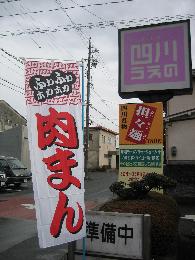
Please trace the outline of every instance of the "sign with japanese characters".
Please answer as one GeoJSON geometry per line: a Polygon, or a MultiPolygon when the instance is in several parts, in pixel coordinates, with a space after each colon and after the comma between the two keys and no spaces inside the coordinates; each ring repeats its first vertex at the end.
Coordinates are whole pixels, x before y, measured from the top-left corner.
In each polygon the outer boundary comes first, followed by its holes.
{"type": "Polygon", "coordinates": [[[162,103],[158,103],[128,104],[123,104],[119,105],[119,145],[140,144],[163,144],[163,108],[162,103]]]}
{"type": "Polygon", "coordinates": [[[143,178],[147,173],[149,173],[153,172],[159,174],[163,174],[163,146],[161,145],[120,145],[119,154],[119,181],[125,182],[126,183],[139,180],[143,178]]]}
{"type": "Polygon", "coordinates": [[[165,91],[173,93],[188,93],[192,91],[191,78],[191,57],[190,34],[190,21],[188,20],[181,21],[161,24],[160,24],[131,28],[119,29],[119,95],[124,98],[132,97],[136,97],[138,93],[142,93],[150,91],[165,91]]]}
{"type": "Polygon", "coordinates": [[[45,61],[27,61],[25,63],[25,93],[27,109],[28,132],[30,151],[32,176],[35,202],[39,242],[40,247],[44,248],[61,244],[80,239],[86,235],[84,195],[84,178],[82,128],[82,110],[80,88],[79,68],[77,63],[64,63],[55,61],[51,62],[45,61]]]}
{"type": "MultiPolygon", "coordinates": [[[[112,255],[120,257],[128,257],[128,259],[145,259],[143,257],[144,238],[143,234],[144,226],[144,215],[120,213],[99,212],[95,212],[89,211],[86,215],[86,233],[87,231],[86,240],[86,249],[88,253],[92,252],[97,254],[100,253],[107,256],[112,255]]],[[[82,247],[82,241],[77,241],[76,249],[81,251],[82,247]]],[[[150,232],[151,231],[147,230],[148,238],[147,236],[148,242],[150,239],[150,232]]]]}

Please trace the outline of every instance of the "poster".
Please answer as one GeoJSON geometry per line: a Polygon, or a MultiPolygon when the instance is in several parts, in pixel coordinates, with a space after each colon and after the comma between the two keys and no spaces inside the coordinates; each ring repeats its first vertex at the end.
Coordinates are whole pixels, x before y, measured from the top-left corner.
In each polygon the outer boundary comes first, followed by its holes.
{"type": "Polygon", "coordinates": [[[119,145],[140,144],[146,144],[150,145],[155,144],[163,144],[163,107],[162,103],[158,102],[159,103],[151,103],[129,104],[123,104],[119,105],[119,145]]]}
{"type": "Polygon", "coordinates": [[[152,173],[163,174],[163,105],[159,102],[154,103],[125,104],[119,105],[119,175],[118,180],[127,183],[140,180],[148,173],[152,173]]]}
{"type": "Polygon", "coordinates": [[[121,181],[127,183],[129,182],[141,180],[147,173],[150,173],[163,174],[163,146],[161,145],[121,145],[119,151],[119,181],[121,181]]]}
{"type": "Polygon", "coordinates": [[[27,109],[28,132],[31,162],[31,167],[35,202],[39,243],[40,247],[44,248],[61,244],[80,239],[86,235],[85,226],[84,183],[82,116],[82,109],[80,87],[79,69],[77,63],[65,63],[54,61],[37,61],[27,60],[25,63],[25,94],[27,109]]]}

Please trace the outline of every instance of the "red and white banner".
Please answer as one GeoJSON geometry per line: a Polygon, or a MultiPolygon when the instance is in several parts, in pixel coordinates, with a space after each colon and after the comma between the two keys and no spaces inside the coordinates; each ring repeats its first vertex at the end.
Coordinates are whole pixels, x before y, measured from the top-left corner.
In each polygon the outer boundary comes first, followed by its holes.
{"type": "Polygon", "coordinates": [[[25,66],[25,93],[27,108],[28,131],[31,161],[31,165],[38,231],[39,241],[40,247],[44,248],[61,244],[80,239],[86,235],[84,194],[84,165],[83,148],[82,117],[82,107],[80,89],[79,67],[77,63],[68,63],[41,61],[26,61],[25,66]]]}

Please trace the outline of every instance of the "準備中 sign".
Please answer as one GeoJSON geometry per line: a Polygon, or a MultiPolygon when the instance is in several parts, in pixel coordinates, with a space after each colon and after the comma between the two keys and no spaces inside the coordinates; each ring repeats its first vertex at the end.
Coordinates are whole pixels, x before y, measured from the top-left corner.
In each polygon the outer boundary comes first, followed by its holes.
{"type": "MultiPolygon", "coordinates": [[[[122,257],[130,259],[149,259],[150,247],[150,224],[146,226],[145,215],[137,214],[107,212],[89,211],[86,215],[86,246],[87,254],[98,257],[103,256],[107,256],[109,259],[109,256],[122,257]]],[[[82,251],[82,242],[80,239],[76,244],[76,249],[82,251]]],[[[149,219],[151,217],[148,215],[149,219]]]]}

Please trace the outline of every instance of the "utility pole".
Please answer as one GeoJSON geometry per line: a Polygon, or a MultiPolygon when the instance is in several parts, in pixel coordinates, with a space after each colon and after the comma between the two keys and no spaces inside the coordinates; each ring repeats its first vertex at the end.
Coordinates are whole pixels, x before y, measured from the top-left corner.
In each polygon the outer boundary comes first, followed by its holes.
{"type": "Polygon", "coordinates": [[[90,72],[91,68],[91,36],[89,39],[88,55],[87,72],[87,94],[86,111],[86,120],[85,137],[85,154],[84,163],[85,177],[87,180],[88,176],[88,158],[89,134],[89,112],[90,100],[90,96],[91,74],[90,72]]]}

